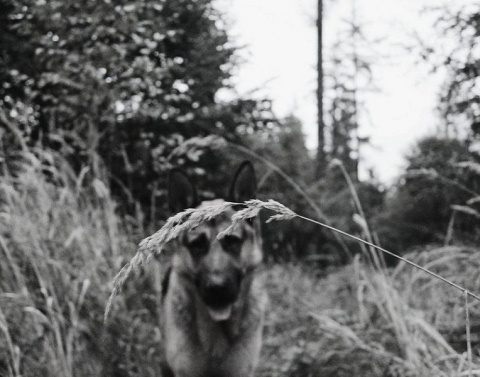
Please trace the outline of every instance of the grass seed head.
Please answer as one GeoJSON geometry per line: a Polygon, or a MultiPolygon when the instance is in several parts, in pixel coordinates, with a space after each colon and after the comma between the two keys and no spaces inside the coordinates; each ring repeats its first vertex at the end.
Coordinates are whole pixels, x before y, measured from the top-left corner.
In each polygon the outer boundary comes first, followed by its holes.
{"type": "Polygon", "coordinates": [[[236,203],[224,202],[217,202],[217,203],[198,208],[184,210],[169,218],[163,227],[151,236],[147,237],[141,241],[135,255],[120,271],[115,277],[113,281],[113,288],[106,307],[104,320],[107,321],[111,312],[113,300],[120,291],[131,274],[136,271],[155,255],[159,255],[166,244],[176,238],[183,232],[188,231],[197,227],[203,222],[208,221],[221,214],[234,205],[236,203]]]}

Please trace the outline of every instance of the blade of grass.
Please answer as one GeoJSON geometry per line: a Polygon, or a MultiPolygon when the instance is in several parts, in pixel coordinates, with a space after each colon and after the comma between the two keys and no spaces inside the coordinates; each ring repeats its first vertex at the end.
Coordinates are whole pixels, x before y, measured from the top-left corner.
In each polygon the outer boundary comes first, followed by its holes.
{"type": "MultiPolygon", "coordinates": [[[[280,169],[278,166],[256,153],[247,148],[237,144],[227,141],[228,145],[237,150],[243,153],[260,161],[274,171],[283,178],[286,182],[290,184],[295,191],[302,196],[302,197],[309,205],[314,211],[318,217],[322,219],[326,222],[328,222],[328,218],[326,216],[320,208],[312,199],[301,186],[280,169]]],[[[336,240],[340,245],[347,256],[351,261],[352,255],[350,251],[347,246],[340,237],[335,236],[336,240]]]]}
{"type": "Polygon", "coordinates": [[[377,249],[406,263],[416,268],[421,270],[434,277],[446,283],[479,301],[480,301],[480,297],[466,289],[431,271],[415,263],[400,256],[381,247],[355,236],[331,226],[309,218],[296,214],[296,216],[302,219],[316,224],[324,227],[333,231],[377,249]]]}
{"type": "Polygon", "coordinates": [[[469,316],[468,301],[468,296],[467,291],[464,291],[465,310],[466,316],[466,326],[467,348],[467,352],[469,367],[469,372],[468,377],[472,377],[472,354],[471,343],[470,322],[469,316]]]}
{"type": "MultiPolygon", "coordinates": [[[[330,166],[333,167],[337,166],[341,171],[343,176],[347,183],[349,190],[354,202],[357,211],[362,220],[362,224],[361,226],[366,237],[369,243],[373,243],[373,239],[372,234],[369,227],[366,216],[356,189],[354,184],[343,163],[339,159],[335,159],[331,161],[330,166]]],[[[372,260],[372,264],[379,269],[385,269],[386,265],[384,260],[382,254],[378,254],[375,249],[370,247],[369,249],[370,253],[369,256],[372,260]]]]}

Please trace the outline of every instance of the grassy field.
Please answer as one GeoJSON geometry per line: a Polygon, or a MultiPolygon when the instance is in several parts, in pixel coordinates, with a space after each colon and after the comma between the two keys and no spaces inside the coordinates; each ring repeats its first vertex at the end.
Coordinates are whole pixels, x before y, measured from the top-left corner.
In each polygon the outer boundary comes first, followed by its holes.
{"type": "MultiPolygon", "coordinates": [[[[298,266],[275,266],[267,270],[272,306],[267,327],[263,369],[260,375],[317,376],[458,376],[468,375],[464,298],[461,293],[404,264],[387,272],[388,276],[364,267],[358,262],[319,277],[314,272],[298,266]]],[[[408,256],[413,260],[423,262],[452,280],[474,291],[479,289],[478,272],[478,250],[453,247],[444,247],[408,256]]],[[[471,341],[473,348],[473,372],[477,376],[480,372],[478,365],[480,347],[479,328],[480,304],[471,300],[469,307],[472,334],[471,341]]]]}
{"type": "MultiPolygon", "coordinates": [[[[15,174],[5,168],[0,177],[0,376],[159,376],[158,359],[161,337],[156,321],[157,303],[154,284],[142,272],[132,277],[115,303],[112,317],[107,327],[103,323],[103,315],[114,276],[133,255],[137,244],[148,233],[141,226],[140,217],[120,219],[101,173],[85,170],[79,175],[73,173],[63,159],[55,154],[38,151],[20,156],[16,163],[15,174]]],[[[265,268],[270,304],[259,376],[467,376],[471,366],[473,375],[480,375],[480,302],[470,300],[468,305],[474,361],[469,365],[466,353],[465,305],[462,293],[422,272],[405,264],[381,273],[358,258],[350,265],[322,273],[300,265],[270,265],[265,268]]],[[[480,292],[479,250],[449,246],[409,254],[409,258],[473,292],[480,292]]]]}

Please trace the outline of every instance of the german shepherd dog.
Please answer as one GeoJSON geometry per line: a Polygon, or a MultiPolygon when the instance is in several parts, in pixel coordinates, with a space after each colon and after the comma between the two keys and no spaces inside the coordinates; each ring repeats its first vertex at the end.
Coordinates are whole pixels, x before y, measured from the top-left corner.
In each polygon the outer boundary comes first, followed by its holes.
{"type": "MultiPolygon", "coordinates": [[[[161,324],[164,344],[164,362],[162,369],[163,377],[251,377],[258,362],[261,345],[266,299],[263,283],[257,268],[262,260],[262,247],[258,219],[246,220],[237,227],[231,235],[216,240],[217,235],[230,225],[230,218],[236,211],[232,210],[179,236],[172,259],[172,264],[162,284],[161,324]]],[[[169,206],[172,211],[177,212],[184,209],[222,203],[222,199],[199,202],[196,190],[188,176],[180,170],[172,170],[170,174],[169,191],[169,206]]],[[[256,183],[253,165],[246,160],[239,167],[234,175],[227,197],[228,201],[241,202],[255,197],[256,183]]]]}

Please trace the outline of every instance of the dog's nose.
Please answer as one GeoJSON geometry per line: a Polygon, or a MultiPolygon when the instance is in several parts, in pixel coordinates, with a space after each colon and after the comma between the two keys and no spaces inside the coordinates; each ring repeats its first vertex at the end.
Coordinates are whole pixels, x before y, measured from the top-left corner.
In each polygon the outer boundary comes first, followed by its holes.
{"type": "Polygon", "coordinates": [[[206,285],[209,287],[214,287],[226,285],[228,279],[226,275],[218,272],[213,272],[208,274],[206,281],[206,285]]]}
{"type": "Polygon", "coordinates": [[[205,289],[209,294],[217,296],[221,296],[226,294],[227,292],[228,294],[229,287],[229,283],[227,278],[219,276],[214,276],[207,280],[205,285],[205,289]]]}
{"type": "Polygon", "coordinates": [[[210,275],[205,281],[203,287],[203,298],[206,304],[212,307],[222,307],[232,303],[236,300],[238,293],[238,288],[233,280],[226,276],[220,275],[210,275]]]}

